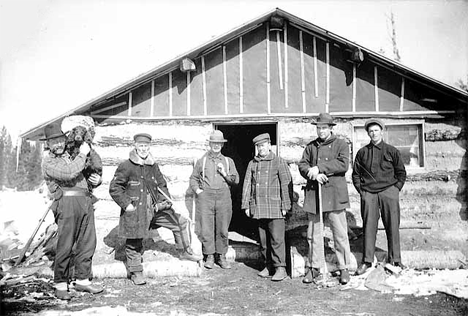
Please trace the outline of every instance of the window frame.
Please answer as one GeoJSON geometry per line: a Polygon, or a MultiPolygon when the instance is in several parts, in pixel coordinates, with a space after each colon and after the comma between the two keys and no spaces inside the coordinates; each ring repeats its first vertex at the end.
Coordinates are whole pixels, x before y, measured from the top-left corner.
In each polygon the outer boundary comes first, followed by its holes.
{"type": "MultiPolygon", "coordinates": [[[[425,132],[424,128],[425,122],[424,120],[416,120],[396,122],[387,122],[383,121],[386,127],[384,131],[384,141],[386,141],[385,137],[388,132],[387,126],[400,126],[405,125],[416,126],[421,127],[420,143],[422,147],[420,148],[421,152],[422,166],[413,166],[405,165],[405,169],[408,170],[421,171],[426,169],[426,151],[425,144],[426,146],[425,137],[425,132]]],[[[354,163],[357,152],[360,148],[357,148],[356,145],[357,138],[356,137],[356,128],[364,128],[365,124],[360,122],[352,122],[352,135],[353,153],[352,151],[353,159],[354,163]]],[[[394,146],[396,144],[389,144],[394,146]]]]}

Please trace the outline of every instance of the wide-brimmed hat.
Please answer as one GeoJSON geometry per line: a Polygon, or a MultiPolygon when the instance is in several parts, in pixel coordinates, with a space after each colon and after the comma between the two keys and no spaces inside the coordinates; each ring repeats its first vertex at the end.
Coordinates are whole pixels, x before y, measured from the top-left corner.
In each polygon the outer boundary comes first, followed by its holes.
{"type": "Polygon", "coordinates": [[[227,141],[224,137],[223,133],[219,130],[214,130],[210,135],[208,141],[211,142],[227,142],[227,141]]]}
{"type": "Polygon", "coordinates": [[[383,131],[384,128],[385,130],[385,124],[379,119],[370,119],[365,122],[365,130],[367,131],[369,126],[374,125],[379,125],[383,131]]]}
{"type": "Polygon", "coordinates": [[[51,123],[47,125],[46,125],[44,129],[44,137],[39,139],[39,140],[44,141],[55,138],[63,136],[67,137],[66,136],[66,134],[62,132],[62,130],[60,124],[56,123],[51,123]]]}
{"type": "Polygon", "coordinates": [[[260,144],[260,143],[268,141],[269,142],[271,141],[269,133],[264,133],[257,136],[252,140],[254,145],[260,144]]]}
{"type": "Polygon", "coordinates": [[[313,121],[310,123],[314,125],[321,124],[336,125],[336,123],[334,123],[334,120],[332,116],[328,113],[320,113],[318,117],[313,121]]]}

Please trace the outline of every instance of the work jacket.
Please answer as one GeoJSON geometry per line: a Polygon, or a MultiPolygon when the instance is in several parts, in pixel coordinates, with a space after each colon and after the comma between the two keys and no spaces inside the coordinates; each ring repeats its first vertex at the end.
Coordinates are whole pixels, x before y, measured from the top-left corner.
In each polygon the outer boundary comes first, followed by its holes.
{"type": "Polygon", "coordinates": [[[154,211],[150,204],[165,200],[165,198],[159,194],[157,196],[157,201],[151,201],[150,190],[157,193],[159,187],[169,197],[166,181],[157,164],[154,160],[151,154],[144,160],[138,156],[135,150],[130,151],[130,158],[119,165],[110,184],[109,191],[110,195],[121,208],[119,227],[119,236],[125,238],[144,238],[148,237],[150,223],[154,215],[154,211]],[[137,209],[130,212],[124,211],[131,202],[137,209]]]}
{"type": "Polygon", "coordinates": [[[323,184],[321,188],[322,204],[322,211],[326,212],[346,209],[350,206],[349,201],[348,191],[345,174],[349,167],[349,150],[348,146],[344,140],[336,138],[332,133],[328,140],[322,141],[318,138],[309,143],[304,150],[302,158],[299,163],[299,168],[300,174],[308,181],[305,190],[304,211],[316,214],[318,210],[318,182],[307,177],[307,174],[310,168],[317,166],[320,173],[325,174],[328,178],[328,182],[323,184]]]}
{"type": "Polygon", "coordinates": [[[281,158],[270,152],[268,156],[262,159],[256,155],[249,163],[246,172],[243,186],[242,203],[241,209],[250,209],[251,216],[256,219],[263,219],[261,218],[272,219],[283,218],[282,211],[290,211],[292,206],[291,202],[292,192],[292,177],[287,163],[281,158]]]}

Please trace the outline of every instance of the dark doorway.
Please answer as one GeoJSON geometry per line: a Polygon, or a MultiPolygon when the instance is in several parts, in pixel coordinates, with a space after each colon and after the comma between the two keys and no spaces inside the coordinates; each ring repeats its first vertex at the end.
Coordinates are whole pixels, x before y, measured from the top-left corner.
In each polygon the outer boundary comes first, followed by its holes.
{"type": "Polygon", "coordinates": [[[235,124],[231,123],[227,124],[222,123],[214,125],[215,128],[223,132],[224,138],[228,140],[222,150],[224,155],[233,159],[240,177],[240,181],[238,186],[231,189],[233,205],[233,215],[229,229],[249,238],[257,240],[257,224],[255,220],[247,217],[241,209],[242,190],[245,172],[249,162],[255,155],[255,148],[252,142],[253,138],[262,133],[269,133],[270,135],[273,150],[277,155],[277,123],[271,123],[244,124],[240,123],[235,124]]]}

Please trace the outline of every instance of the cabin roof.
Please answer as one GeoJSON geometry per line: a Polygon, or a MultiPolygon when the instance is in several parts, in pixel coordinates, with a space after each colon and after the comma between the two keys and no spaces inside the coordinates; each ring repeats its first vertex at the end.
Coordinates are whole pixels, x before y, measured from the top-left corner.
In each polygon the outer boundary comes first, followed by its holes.
{"type": "Polygon", "coordinates": [[[154,79],[179,67],[180,60],[187,57],[193,59],[205,54],[232,40],[248,32],[264,22],[269,21],[272,16],[278,16],[285,19],[292,25],[318,35],[326,39],[346,46],[350,48],[359,48],[374,62],[388,68],[407,76],[428,81],[442,90],[458,99],[462,100],[466,103],[468,99],[468,93],[456,87],[449,85],[410,68],[401,63],[386,57],[318,26],[278,8],[276,8],[268,12],[221,35],[216,37],[205,43],[193,49],[178,56],[173,59],[137,76],[122,84],[44,123],[39,125],[20,135],[20,137],[28,139],[34,139],[39,137],[42,133],[42,129],[48,124],[58,121],[70,115],[79,114],[90,110],[91,107],[105,102],[111,98],[120,95],[154,79]]]}

